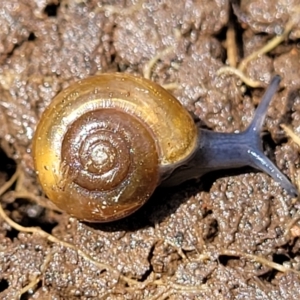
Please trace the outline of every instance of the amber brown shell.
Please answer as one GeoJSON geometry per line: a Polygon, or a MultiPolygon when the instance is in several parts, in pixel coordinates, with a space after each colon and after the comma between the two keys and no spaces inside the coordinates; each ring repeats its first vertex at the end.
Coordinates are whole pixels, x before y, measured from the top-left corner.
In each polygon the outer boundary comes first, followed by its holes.
{"type": "Polygon", "coordinates": [[[45,193],[58,207],[79,219],[91,222],[106,222],[119,219],[131,213],[136,210],[147,201],[161,180],[162,169],[168,169],[168,165],[175,165],[192,154],[197,140],[196,128],[192,118],[175,98],[160,86],[146,79],[127,74],[104,74],[79,81],[57,95],[43,114],[36,130],[33,146],[34,161],[38,177],[45,193]]]}

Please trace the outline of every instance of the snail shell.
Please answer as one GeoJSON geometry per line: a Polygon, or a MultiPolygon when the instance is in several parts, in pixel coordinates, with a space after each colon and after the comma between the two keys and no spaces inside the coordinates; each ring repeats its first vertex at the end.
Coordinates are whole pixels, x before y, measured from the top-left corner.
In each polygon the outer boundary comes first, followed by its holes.
{"type": "Polygon", "coordinates": [[[50,105],[44,112],[36,130],[33,146],[33,154],[35,166],[39,180],[45,193],[59,208],[80,219],[91,222],[106,222],[119,219],[132,213],[145,203],[157,186],[174,168],[188,157],[192,156],[197,144],[197,129],[192,118],[176,99],[160,86],[148,80],[127,74],[114,73],[97,76],[82,80],[70,86],[55,97],[50,105]]]}

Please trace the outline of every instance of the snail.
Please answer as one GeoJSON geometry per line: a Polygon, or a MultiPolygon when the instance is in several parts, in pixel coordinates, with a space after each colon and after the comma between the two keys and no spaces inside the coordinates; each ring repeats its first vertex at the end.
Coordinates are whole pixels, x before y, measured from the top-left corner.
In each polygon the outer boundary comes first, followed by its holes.
{"type": "Polygon", "coordinates": [[[146,79],[127,74],[113,73],[87,78],[72,85],[58,94],[44,112],[36,130],[33,143],[33,156],[37,175],[45,194],[61,209],[81,220],[91,222],[108,222],[123,218],[134,212],[146,202],[158,185],[171,186],[177,185],[187,180],[199,177],[213,170],[228,168],[236,168],[248,165],[267,173],[292,195],[297,195],[297,189],[264,154],[260,135],[268,106],[279,85],[280,77],[274,76],[260,104],[256,110],[253,120],[247,129],[240,133],[220,133],[198,128],[191,116],[178,101],[162,87],[146,79]]]}

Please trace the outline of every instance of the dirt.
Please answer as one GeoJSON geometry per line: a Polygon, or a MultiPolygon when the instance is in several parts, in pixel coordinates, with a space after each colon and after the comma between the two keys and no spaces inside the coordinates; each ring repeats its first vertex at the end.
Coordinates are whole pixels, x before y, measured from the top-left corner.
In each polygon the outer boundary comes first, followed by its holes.
{"type": "Polygon", "coordinates": [[[0,176],[1,205],[9,219],[0,218],[0,299],[300,299],[300,234],[299,201],[291,197],[267,175],[249,168],[232,172],[221,171],[187,183],[170,190],[157,190],[145,206],[128,218],[107,224],[89,224],[81,222],[56,209],[43,194],[36,177],[31,154],[31,148],[34,131],[43,111],[57,93],[76,80],[105,72],[125,72],[143,75],[144,66],[157,54],[163,53],[150,72],[152,80],[163,85],[176,84],[172,92],[193,115],[201,120],[200,125],[216,131],[227,132],[242,131],[249,124],[266,86],[275,73],[282,77],[280,89],[270,107],[265,124],[267,134],[264,138],[267,153],[284,173],[298,185],[299,146],[285,134],[280,124],[287,124],[296,134],[300,134],[300,64],[299,39],[300,22],[297,18],[300,1],[241,1],[233,4],[228,1],[164,1],[29,0],[2,0],[0,4],[0,155],[1,159],[0,176]],[[266,45],[274,36],[284,34],[288,22],[294,23],[282,42],[266,53],[255,57],[242,67],[243,59],[266,45]],[[218,76],[219,69],[229,64],[241,69],[246,77],[259,83],[259,87],[252,87],[237,76],[228,72],[218,76]],[[16,171],[18,175],[8,187],[4,186],[16,171]],[[164,53],[164,49],[175,45],[174,50],[164,53]]]}

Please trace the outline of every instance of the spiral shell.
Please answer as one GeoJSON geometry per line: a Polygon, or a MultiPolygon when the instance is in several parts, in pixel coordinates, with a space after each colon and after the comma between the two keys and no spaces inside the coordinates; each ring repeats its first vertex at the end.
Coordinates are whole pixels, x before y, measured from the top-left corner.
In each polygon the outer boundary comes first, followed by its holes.
{"type": "Polygon", "coordinates": [[[119,219],[133,212],[146,202],[162,179],[163,171],[192,155],[197,141],[196,127],[193,120],[176,99],[161,87],[148,80],[130,75],[114,73],[97,76],[80,81],[69,87],[56,96],[50,105],[45,111],[37,128],[33,145],[33,153],[36,170],[43,189],[48,197],[60,208],[79,219],[91,222],[106,222],[119,219]]]}

